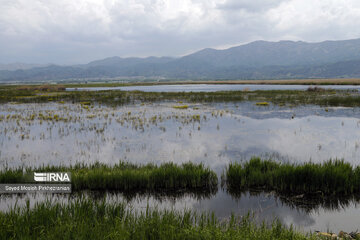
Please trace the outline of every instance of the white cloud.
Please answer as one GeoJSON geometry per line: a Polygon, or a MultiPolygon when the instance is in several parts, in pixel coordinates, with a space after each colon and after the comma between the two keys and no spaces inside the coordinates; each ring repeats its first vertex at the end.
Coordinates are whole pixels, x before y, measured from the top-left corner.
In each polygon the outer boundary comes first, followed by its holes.
{"type": "Polygon", "coordinates": [[[360,37],[360,31],[357,26],[360,19],[360,2],[352,0],[331,0],[323,1],[301,0],[292,0],[294,1],[284,3],[277,8],[267,12],[267,17],[274,27],[274,31],[278,32],[282,35],[292,35],[300,39],[311,41],[321,41],[327,39],[339,39],[356,38],[360,37]]]}

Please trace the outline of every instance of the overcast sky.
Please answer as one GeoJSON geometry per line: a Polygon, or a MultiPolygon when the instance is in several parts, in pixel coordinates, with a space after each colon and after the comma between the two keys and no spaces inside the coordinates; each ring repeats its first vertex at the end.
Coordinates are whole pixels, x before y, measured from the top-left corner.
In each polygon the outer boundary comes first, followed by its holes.
{"type": "Polygon", "coordinates": [[[314,42],[328,40],[352,39],[360,37],[360,0],[192,0],[5,0],[0,0],[0,63],[22,62],[31,63],[52,63],[63,64],[86,63],[92,60],[113,56],[127,57],[132,56],[142,57],[151,56],[180,56],[208,47],[221,49],[257,40],[277,41],[282,40],[298,40],[314,42]]]}

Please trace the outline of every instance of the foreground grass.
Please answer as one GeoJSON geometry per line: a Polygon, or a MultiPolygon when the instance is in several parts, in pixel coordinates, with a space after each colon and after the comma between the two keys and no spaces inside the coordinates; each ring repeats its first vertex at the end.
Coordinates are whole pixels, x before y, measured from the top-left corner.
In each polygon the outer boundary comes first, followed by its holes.
{"type": "Polygon", "coordinates": [[[189,211],[178,212],[173,210],[165,211],[147,209],[143,212],[137,212],[129,210],[124,203],[108,203],[81,199],[65,204],[46,202],[36,204],[34,208],[30,208],[28,203],[25,207],[14,207],[6,213],[0,212],[0,239],[123,239],[239,239],[307,239],[318,239],[313,235],[305,235],[283,225],[276,220],[270,225],[256,225],[249,216],[241,218],[233,216],[226,221],[221,221],[212,214],[199,214],[189,211]]]}
{"type": "Polygon", "coordinates": [[[360,193],[360,166],[353,168],[350,164],[340,160],[328,161],[322,164],[306,163],[298,165],[290,164],[283,164],[270,160],[262,160],[259,158],[252,158],[250,161],[243,164],[237,163],[231,163],[228,167],[224,176],[226,184],[230,192],[234,192],[249,189],[258,189],[270,191],[275,191],[281,194],[321,194],[326,197],[330,195],[339,196],[344,196],[360,193]]]}
{"type": "Polygon", "coordinates": [[[68,167],[46,166],[38,168],[27,168],[24,174],[22,168],[14,169],[5,169],[0,172],[0,183],[23,183],[32,179],[32,172],[71,172],[71,182],[73,190],[112,190],[128,192],[135,191],[153,191],[157,192],[166,191],[205,191],[212,192],[217,190],[217,177],[215,173],[201,164],[185,163],[181,165],[177,165],[172,163],[167,163],[157,166],[152,164],[142,165],[136,165],[122,162],[113,166],[108,166],[104,164],[97,163],[92,165],[86,165],[80,164],[68,167]]]}

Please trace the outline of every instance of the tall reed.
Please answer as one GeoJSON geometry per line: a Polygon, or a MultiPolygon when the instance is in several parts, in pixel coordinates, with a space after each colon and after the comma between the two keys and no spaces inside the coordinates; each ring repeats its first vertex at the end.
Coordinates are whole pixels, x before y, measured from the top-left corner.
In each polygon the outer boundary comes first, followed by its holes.
{"type": "Polygon", "coordinates": [[[43,166],[38,168],[14,169],[5,169],[0,172],[0,183],[24,183],[30,179],[31,181],[32,172],[71,172],[71,182],[73,190],[107,190],[130,191],[179,191],[183,190],[192,191],[202,190],[211,191],[216,191],[218,182],[216,174],[211,170],[202,164],[194,164],[189,162],[179,165],[172,163],[165,163],[158,166],[152,164],[142,165],[138,165],[121,162],[113,166],[109,166],[101,163],[96,163],[91,165],[79,164],[70,167],[60,166],[43,166]]]}
{"type": "Polygon", "coordinates": [[[293,194],[312,193],[319,192],[328,195],[347,195],[360,193],[360,167],[354,167],[342,160],[330,160],[320,164],[311,163],[311,162],[296,165],[286,163],[282,164],[271,160],[262,160],[259,158],[252,158],[250,161],[243,164],[237,163],[231,163],[228,167],[225,174],[225,181],[227,186],[230,191],[235,191],[247,189],[255,189],[274,190],[281,193],[293,194]]]}

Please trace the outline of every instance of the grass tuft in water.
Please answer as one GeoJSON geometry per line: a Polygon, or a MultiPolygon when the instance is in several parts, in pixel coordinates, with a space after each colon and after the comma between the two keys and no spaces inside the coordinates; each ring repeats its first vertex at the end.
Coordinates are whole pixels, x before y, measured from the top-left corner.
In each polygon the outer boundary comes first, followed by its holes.
{"type": "Polygon", "coordinates": [[[187,109],[188,107],[188,105],[176,105],[174,106],[173,107],[173,108],[178,109],[187,109]]]}
{"type": "Polygon", "coordinates": [[[257,102],[256,105],[259,106],[267,106],[270,104],[267,102],[257,102]]]}
{"type": "Polygon", "coordinates": [[[252,158],[250,161],[243,164],[237,163],[231,163],[228,167],[224,177],[225,181],[229,191],[240,191],[248,189],[259,189],[278,192],[284,194],[305,194],[320,193],[326,195],[348,195],[360,193],[360,166],[353,168],[350,164],[340,160],[330,160],[321,164],[316,164],[311,162],[298,165],[286,163],[282,164],[271,160],[262,160],[259,158],[252,158]]]}
{"type": "Polygon", "coordinates": [[[106,190],[129,191],[193,191],[201,190],[216,191],[218,182],[216,174],[211,170],[202,164],[185,163],[181,165],[177,165],[173,163],[165,163],[158,166],[152,164],[142,165],[138,165],[121,162],[113,166],[109,166],[101,163],[96,163],[92,165],[77,164],[77,165],[68,167],[60,166],[45,166],[38,168],[27,168],[24,175],[22,168],[14,169],[5,169],[0,172],[0,183],[23,183],[27,181],[32,172],[71,172],[71,182],[73,190],[106,190]]]}

